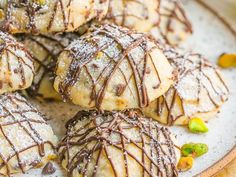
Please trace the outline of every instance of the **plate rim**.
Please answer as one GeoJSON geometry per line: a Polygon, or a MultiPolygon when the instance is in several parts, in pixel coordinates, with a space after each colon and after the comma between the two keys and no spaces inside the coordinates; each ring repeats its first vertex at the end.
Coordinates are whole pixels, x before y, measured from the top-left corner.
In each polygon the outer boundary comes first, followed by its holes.
{"type": "Polygon", "coordinates": [[[236,159],[236,145],[234,145],[234,146],[228,153],[216,162],[206,169],[193,177],[200,177],[202,176],[207,177],[211,177],[218,174],[221,171],[234,160],[236,159]]]}
{"type": "MultiPolygon", "coordinates": [[[[195,177],[211,177],[218,174],[219,173],[234,160],[236,159],[236,143],[233,148],[229,150],[226,154],[214,163],[196,175],[192,176],[195,177]]],[[[233,28],[232,27],[230,23],[220,15],[219,16],[218,11],[213,8],[205,2],[201,0],[196,0],[197,3],[204,8],[209,11],[225,25],[235,38],[236,38],[236,30],[233,28]]]]}

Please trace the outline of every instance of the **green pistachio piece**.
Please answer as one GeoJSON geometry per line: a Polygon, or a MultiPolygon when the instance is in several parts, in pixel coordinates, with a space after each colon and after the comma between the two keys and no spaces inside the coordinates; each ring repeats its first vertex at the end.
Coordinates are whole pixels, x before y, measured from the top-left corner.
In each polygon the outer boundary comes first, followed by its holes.
{"type": "Polygon", "coordinates": [[[177,168],[181,171],[187,171],[192,168],[194,161],[195,160],[191,157],[181,157],[178,163],[177,168]]]}
{"type": "Polygon", "coordinates": [[[194,158],[194,157],[198,157],[203,155],[204,154],[208,152],[208,146],[206,144],[200,143],[191,143],[187,144],[184,144],[181,149],[182,154],[185,158],[186,157],[190,156],[194,158]]]}
{"type": "Polygon", "coordinates": [[[46,4],[46,0],[34,0],[35,2],[36,3],[40,5],[41,6],[45,5],[46,4]]]}
{"type": "Polygon", "coordinates": [[[205,123],[201,118],[193,118],[189,121],[189,125],[188,126],[190,131],[194,133],[204,133],[208,132],[208,128],[205,123]]]}

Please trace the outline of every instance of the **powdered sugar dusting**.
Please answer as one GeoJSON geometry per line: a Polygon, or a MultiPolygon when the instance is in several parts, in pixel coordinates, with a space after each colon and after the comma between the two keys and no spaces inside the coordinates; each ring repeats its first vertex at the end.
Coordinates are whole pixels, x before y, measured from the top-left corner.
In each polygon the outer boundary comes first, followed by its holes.
{"type": "Polygon", "coordinates": [[[71,120],[67,124],[67,133],[65,137],[59,145],[59,153],[62,159],[66,161],[65,167],[68,169],[68,175],[77,173],[85,175],[100,172],[96,170],[104,167],[99,166],[103,158],[107,159],[110,163],[114,174],[117,174],[120,170],[125,171],[126,176],[132,176],[136,173],[127,170],[133,165],[141,165],[145,173],[152,176],[161,172],[166,176],[176,176],[177,172],[175,167],[177,162],[177,155],[175,151],[175,145],[173,141],[173,137],[167,128],[161,127],[155,122],[150,119],[147,119],[141,116],[138,111],[133,110],[118,112],[109,112],[99,113],[95,111],[81,111],[71,120]],[[89,165],[93,167],[93,169],[88,169],[89,165]],[[118,165],[121,169],[117,171],[118,165]],[[118,161],[121,157],[123,160],[118,161]],[[104,154],[99,153],[104,151],[104,154]],[[77,159],[77,162],[72,159],[77,159]],[[100,154],[97,156],[97,152],[100,154]],[[130,160],[131,157],[132,163],[130,160]]]}
{"type": "MultiPolygon", "coordinates": [[[[159,51],[159,44],[153,40],[150,36],[145,34],[136,32],[119,26],[107,24],[94,25],[90,30],[90,31],[72,43],[60,54],[58,62],[58,71],[65,66],[64,63],[68,62],[63,72],[58,72],[56,79],[59,91],[65,100],[70,100],[74,101],[74,94],[70,92],[78,86],[82,88],[84,84],[90,91],[91,89],[88,103],[92,103],[87,107],[93,107],[93,103],[95,102],[95,107],[100,108],[104,99],[106,93],[111,95],[117,99],[115,96],[124,96],[128,91],[132,95],[139,95],[134,98],[134,106],[132,106],[128,103],[116,104],[126,107],[146,107],[150,99],[149,96],[153,93],[158,94],[161,88],[161,72],[158,72],[158,65],[154,58],[159,60],[158,56],[153,55],[152,51],[159,51]],[[147,82],[145,79],[151,71],[153,75],[153,82],[147,82]],[[148,67],[153,69],[148,72],[145,72],[148,67]],[[118,94],[116,90],[120,91],[118,94]]],[[[164,78],[168,75],[168,79],[172,77],[171,68],[164,58],[159,58],[165,63],[166,61],[168,71],[164,78]]]]}
{"type": "MultiPolygon", "coordinates": [[[[182,99],[184,110],[186,115],[190,116],[195,113],[202,112],[206,112],[211,111],[217,108],[221,105],[227,100],[229,93],[227,86],[224,82],[219,69],[208,61],[205,57],[199,54],[191,52],[187,52],[183,53],[179,51],[176,51],[172,49],[166,49],[165,54],[172,65],[178,71],[177,80],[174,86],[178,96],[182,99]]],[[[165,96],[168,97],[168,92],[165,96]]]]}
{"type": "Polygon", "coordinates": [[[51,128],[46,122],[43,116],[22,97],[18,94],[6,94],[0,96],[0,158],[6,160],[0,163],[0,174],[3,173],[8,174],[13,173],[12,168],[17,171],[23,171],[33,167],[42,162],[42,158],[50,155],[54,155],[54,146],[56,145],[57,139],[53,133],[51,128]]]}

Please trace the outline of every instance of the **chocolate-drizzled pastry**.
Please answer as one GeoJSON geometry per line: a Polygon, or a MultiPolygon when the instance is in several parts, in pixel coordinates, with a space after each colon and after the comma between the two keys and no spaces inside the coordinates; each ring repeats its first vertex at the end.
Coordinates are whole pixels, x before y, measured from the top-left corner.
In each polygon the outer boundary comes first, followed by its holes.
{"type": "Polygon", "coordinates": [[[116,24],[130,28],[142,32],[151,32],[155,38],[159,39],[162,38],[167,42],[174,45],[179,43],[192,33],[192,29],[191,24],[186,16],[181,3],[177,0],[117,0],[110,0],[108,13],[106,18],[111,22],[116,24]]]}
{"type": "Polygon", "coordinates": [[[206,121],[210,118],[214,116],[219,110],[220,106],[227,100],[229,95],[229,91],[225,83],[221,73],[219,69],[208,61],[206,58],[199,54],[191,52],[189,52],[182,54],[172,49],[166,49],[165,54],[172,66],[178,70],[177,80],[174,85],[165,94],[154,101],[146,108],[143,109],[145,115],[153,118],[165,124],[171,125],[176,124],[183,125],[188,123],[190,118],[196,117],[200,117],[206,121]]]}
{"type": "Polygon", "coordinates": [[[74,40],[78,39],[80,35],[77,33],[64,33],[66,34],[48,35],[39,35],[35,36],[31,35],[22,35],[18,37],[30,51],[35,61],[34,66],[35,64],[36,75],[35,75],[33,83],[30,88],[26,89],[26,92],[28,96],[32,97],[57,100],[61,100],[60,96],[53,87],[54,76],[55,68],[58,54],[74,40]]]}
{"type": "Polygon", "coordinates": [[[172,68],[160,48],[158,43],[149,36],[145,34],[132,31],[118,26],[105,24],[92,27],[89,32],[76,41],[70,44],[60,55],[58,61],[55,81],[54,84],[55,89],[66,99],[70,100],[74,103],[87,108],[94,108],[106,110],[122,110],[128,108],[134,108],[145,107],[153,100],[164,93],[173,83],[172,68]]]}
{"type": "Polygon", "coordinates": [[[49,160],[53,160],[56,156],[54,152],[57,139],[53,132],[51,128],[46,122],[41,114],[26,100],[18,94],[5,94],[0,96],[0,176],[9,176],[14,173],[24,172],[32,168],[36,168],[45,165],[49,160]]]}
{"type": "Polygon", "coordinates": [[[180,153],[176,145],[176,140],[173,135],[167,128],[159,126],[157,122],[151,120],[143,117],[140,113],[134,110],[127,110],[129,111],[117,112],[109,112],[99,113],[95,111],[81,111],[71,120],[67,124],[67,131],[66,135],[59,144],[58,152],[63,166],[67,171],[69,177],[87,176],[88,177],[125,177],[153,177],[157,176],[164,177],[177,177],[178,173],[176,167],[180,154],[180,153]]]}
{"type": "Polygon", "coordinates": [[[22,44],[17,42],[15,39],[7,34],[0,31],[0,94],[17,90],[21,90],[27,88],[31,85],[33,79],[34,73],[34,71],[33,60],[31,56],[22,44]]]}
{"type": "Polygon", "coordinates": [[[90,20],[96,18],[100,20],[106,15],[108,8],[108,0],[45,0],[4,0],[0,5],[0,26],[4,29],[11,33],[40,33],[65,32],[73,31],[90,20]]]}

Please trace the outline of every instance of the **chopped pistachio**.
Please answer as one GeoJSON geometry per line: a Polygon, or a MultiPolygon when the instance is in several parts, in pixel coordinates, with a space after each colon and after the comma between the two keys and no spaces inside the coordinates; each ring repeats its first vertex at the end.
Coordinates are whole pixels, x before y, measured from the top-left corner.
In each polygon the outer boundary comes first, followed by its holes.
{"type": "Polygon", "coordinates": [[[205,123],[201,118],[193,118],[189,121],[189,125],[188,126],[190,131],[194,133],[204,133],[208,132],[208,128],[205,123]]]}
{"type": "Polygon", "coordinates": [[[34,168],[40,168],[45,164],[43,162],[39,162],[34,168]]]}
{"type": "Polygon", "coordinates": [[[200,143],[191,143],[187,144],[184,144],[181,149],[181,152],[184,157],[194,157],[192,158],[198,157],[208,152],[208,146],[206,144],[200,143]]]}
{"type": "Polygon", "coordinates": [[[219,57],[218,61],[218,65],[221,67],[226,68],[232,67],[236,67],[236,54],[223,54],[219,57]]]}
{"type": "Polygon", "coordinates": [[[57,157],[57,155],[53,154],[49,155],[47,157],[48,160],[55,160],[57,157]]]}
{"type": "Polygon", "coordinates": [[[103,56],[103,52],[98,52],[97,57],[96,55],[96,60],[98,60],[103,56]]]}
{"type": "Polygon", "coordinates": [[[121,51],[123,50],[121,49],[123,49],[121,45],[117,45],[118,50],[121,51]]]}
{"type": "Polygon", "coordinates": [[[36,3],[40,5],[41,6],[45,5],[46,4],[46,0],[34,0],[35,2],[36,3]]]}
{"type": "Polygon", "coordinates": [[[0,9],[0,20],[5,18],[5,14],[3,9],[0,9]]]}
{"type": "Polygon", "coordinates": [[[181,157],[178,163],[177,168],[182,171],[187,171],[192,168],[194,160],[192,157],[181,157]]]}

